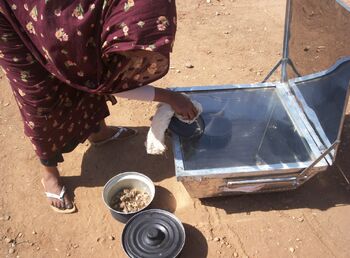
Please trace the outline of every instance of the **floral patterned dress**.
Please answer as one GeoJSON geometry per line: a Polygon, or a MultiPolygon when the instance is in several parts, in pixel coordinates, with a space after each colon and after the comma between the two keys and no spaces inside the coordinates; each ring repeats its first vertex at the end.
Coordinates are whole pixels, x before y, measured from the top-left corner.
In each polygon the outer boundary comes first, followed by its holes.
{"type": "Polygon", "coordinates": [[[0,66],[7,77],[11,86],[23,119],[25,133],[30,139],[39,158],[47,165],[56,165],[57,161],[62,161],[62,153],[75,147],[77,143],[82,142],[93,132],[98,130],[99,122],[109,114],[106,101],[108,95],[146,85],[162,77],[168,72],[169,58],[176,31],[176,10],[174,0],[92,0],[88,1],[68,0],[0,0],[0,66]]]}

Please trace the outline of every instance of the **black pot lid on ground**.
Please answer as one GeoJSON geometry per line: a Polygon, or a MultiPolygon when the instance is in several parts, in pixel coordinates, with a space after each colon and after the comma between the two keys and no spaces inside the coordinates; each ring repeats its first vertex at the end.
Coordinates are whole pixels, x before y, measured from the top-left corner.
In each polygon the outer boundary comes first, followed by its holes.
{"type": "Polygon", "coordinates": [[[185,240],[185,231],[182,223],[173,214],[163,210],[155,209],[151,209],[142,212],[136,215],[128,221],[123,231],[122,238],[123,249],[130,258],[154,258],[158,257],[163,258],[174,258],[178,256],[184,246],[185,240]]]}

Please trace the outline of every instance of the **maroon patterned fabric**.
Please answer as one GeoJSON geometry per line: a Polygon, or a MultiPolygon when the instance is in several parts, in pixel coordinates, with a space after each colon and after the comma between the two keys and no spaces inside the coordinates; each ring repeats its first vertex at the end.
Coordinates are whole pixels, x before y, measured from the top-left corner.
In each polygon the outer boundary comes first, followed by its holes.
{"type": "Polygon", "coordinates": [[[174,0],[136,0],[110,1],[96,0],[89,1],[61,0],[12,0],[0,0],[0,64],[10,83],[24,122],[25,133],[32,141],[35,151],[41,159],[48,159],[56,155],[71,141],[84,141],[98,126],[100,121],[109,114],[105,99],[108,94],[128,90],[148,84],[162,77],[167,73],[169,65],[169,52],[171,51],[176,29],[176,12],[174,0]]]}

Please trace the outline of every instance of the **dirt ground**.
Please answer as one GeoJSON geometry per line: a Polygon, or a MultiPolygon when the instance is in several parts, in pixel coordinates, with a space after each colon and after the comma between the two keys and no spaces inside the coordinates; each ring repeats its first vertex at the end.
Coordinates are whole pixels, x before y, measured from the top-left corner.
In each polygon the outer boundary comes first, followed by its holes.
{"type": "MultiPolygon", "coordinates": [[[[331,168],[314,178],[297,191],[210,199],[202,201],[190,197],[181,183],[176,181],[174,174],[173,153],[169,150],[164,157],[147,156],[143,143],[155,108],[154,104],[129,101],[121,101],[110,110],[112,114],[108,119],[109,124],[135,127],[141,132],[137,137],[127,142],[113,143],[98,149],[90,147],[88,143],[82,144],[72,153],[65,155],[65,161],[60,167],[67,186],[74,194],[78,212],[71,215],[58,215],[48,207],[40,182],[40,166],[29,142],[22,133],[22,124],[18,110],[6,81],[1,80],[0,107],[0,257],[126,257],[121,247],[120,238],[124,225],[114,220],[102,202],[101,194],[103,186],[109,178],[123,171],[137,171],[147,175],[158,185],[154,207],[171,211],[185,224],[187,239],[181,258],[280,257],[350,257],[348,246],[350,242],[350,192],[336,168],[331,168]],[[7,243],[5,238],[16,239],[13,255],[8,253],[12,243],[7,243]]],[[[281,56],[285,1],[258,0],[226,0],[196,1],[178,0],[178,32],[169,74],[156,84],[163,87],[260,82],[281,56]],[[184,66],[189,61],[195,68],[189,69],[184,66]]],[[[350,161],[347,157],[350,150],[350,119],[346,118],[342,144],[338,158],[338,162],[350,177],[350,161]]]]}

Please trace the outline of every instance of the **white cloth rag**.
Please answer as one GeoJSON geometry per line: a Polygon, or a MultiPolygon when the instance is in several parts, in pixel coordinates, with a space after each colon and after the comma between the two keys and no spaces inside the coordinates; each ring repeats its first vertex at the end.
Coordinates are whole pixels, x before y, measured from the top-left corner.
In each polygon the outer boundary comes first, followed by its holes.
{"type": "Polygon", "coordinates": [[[180,116],[176,114],[170,105],[164,103],[160,103],[154,116],[152,120],[151,126],[147,135],[146,148],[148,154],[158,155],[162,154],[166,151],[166,147],[164,143],[165,136],[165,132],[168,127],[172,117],[175,115],[177,118],[183,122],[190,124],[196,120],[203,110],[201,104],[195,100],[191,100],[198,112],[195,118],[191,120],[187,120],[180,116]]]}

